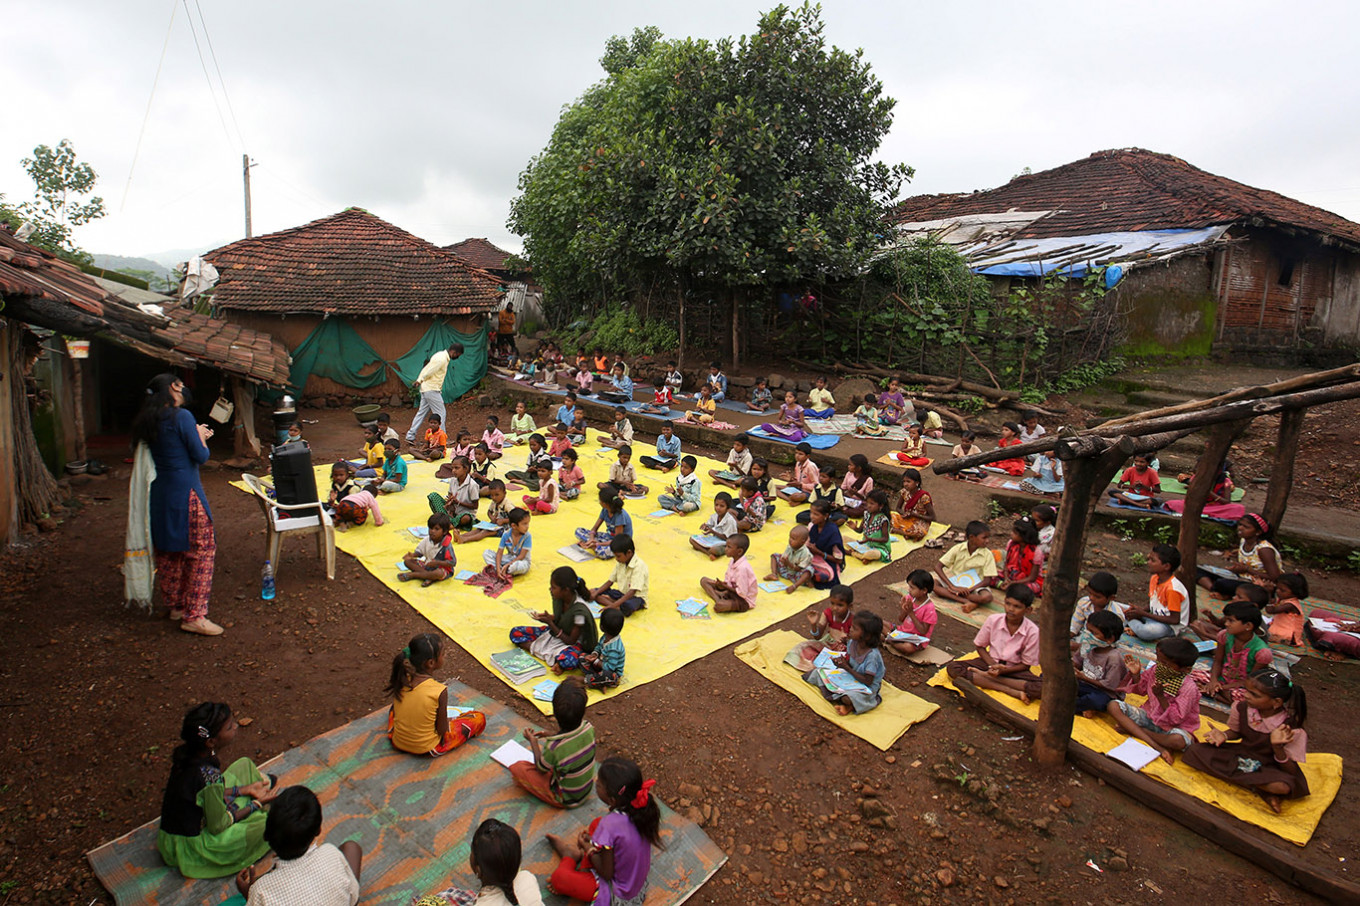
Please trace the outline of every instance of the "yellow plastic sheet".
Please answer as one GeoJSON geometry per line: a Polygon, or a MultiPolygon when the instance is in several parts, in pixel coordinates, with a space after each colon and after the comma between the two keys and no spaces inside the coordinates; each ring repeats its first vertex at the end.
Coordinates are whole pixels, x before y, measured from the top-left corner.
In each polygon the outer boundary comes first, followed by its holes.
{"type": "MultiPolygon", "coordinates": [[[[605,480],[617,452],[591,444],[578,449],[587,484],[580,499],[562,502],[558,513],[532,516],[532,568],[498,598],[487,597],[481,588],[450,579],[424,588],[417,582],[398,582],[397,562],[419,542],[407,529],[426,526],[430,513],[426,496],[431,492],[447,493],[447,484],[433,477],[439,463],[410,462],[407,490],[380,498],[385,524],[379,528],[370,522],[336,535],[336,548],[355,557],[363,566],[501,679],[505,677],[490,665],[490,655],[510,649],[509,630],[518,625],[537,625],[529,614],[551,610],[548,575],[558,566],[569,565],[593,588],[607,580],[615,561],[572,562],[557,551],[575,543],[574,529],[593,525],[599,513],[597,482],[605,480]]],[[[723,469],[723,463],[700,457],[697,472],[703,479],[704,508],[694,514],[655,516],[658,495],[677,473],[663,474],[638,467],[638,479],[648,487],[648,497],[624,502],[633,522],[637,553],[650,567],[649,607],[629,618],[622,635],[627,654],[624,682],[613,690],[589,692],[591,703],[658,679],[685,665],[824,601],[827,592],[805,587],[793,593],[760,591],[755,609],[741,614],[714,614],[708,619],[682,619],[674,603],[680,599],[703,596],[698,580],[703,576],[721,578],[729,562],[723,556],[713,561],[691,548],[688,538],[710,514],[714,495],[727,490],[708,479],[708,469],[723,469]]],[[[798,509],[779,499],[773,520],[752,536],[748,556],[760,580],[769,572],[771,554],[783,552],[798,509]]],[[[459,569],[483,570],[483,551],[495,549],[495,538],[455,546],[459,569]]],[[[844,577],[847,582],[857,582],[882,568],[882,564],[866,565],[851,559],[844,577]]],[[[511,447],[497,464],[501,472],[522,467],[526,448],[511,447]]],[[[533,699],[530,691],[542,678],[510,686],[547,714],[552,705],[533,699]]],[[[895,560],[924,545],[894,536],[893,553],[895,560]]],[[[330,463],[316,467],[318,488],[328,488],[330,463]]],[[[520,504],[524,489],[509,493],[506,501],[520,504]]],[[[632,460],[652,450],[638,443],[632,460]]],[[[948,527],[937,522],[929,538],[943,533],[948,527]]],[[[845,532],[847,542],[859,537],[857,533],[845,532]]],[[[412,621],[413,635],[420,625],[412,621]]]]}
{"type": "MultiPolygon", "coordinates": [[[[1335,754],[1309,752],[1305,763],[1301,767],[1309,785],[1310,795],[1299,799],[1284,800],[1281,814],[1274,813],[1256,793],[1189,767],[1179,760],[1171,767],[1159,758],[1146,766],[1142,772],[1179,791],[1223,810],[1245,822],[1254,825],[1300,846],[1308,843],[1323,815],[1335,798],[1341,784],[1343,759],[1335,754]]],[[[1072,740],[1095,751],[1107,753],[1127,739],[1109,718],[1091,719],[1078,715],[1074,721],[1072,740]]],[[[1032,720],[1038,720],[1040,706],[1038,701],[1026,705],[1002,692],[979,690],[1016,712],[1032,720]]],[[[944,670],[940,670],[929,681],[930,685],[958,691],[944,670]]],[[[1223,723],[1204,718],[1197,738],[1204,739],[1210,728],[1227,729],[1223,723]]],[[[1142,704],[1143,696],[1128,696],[1130,704],[1142,704]]]]}
{"type": "Polygon", "coordinates": [[[796,696],[820,716],[885,751],[913,725],[927,719],[939,706],[884,682],[880,689],[882,704],[862,714],[839,715],[818,689],[806,682],[794,667],[784,662],[784,657],[793,647],[806,639],[791,631],[777,630],[741,644],[734,649],[736,656],[767,679],[796,696]]]}

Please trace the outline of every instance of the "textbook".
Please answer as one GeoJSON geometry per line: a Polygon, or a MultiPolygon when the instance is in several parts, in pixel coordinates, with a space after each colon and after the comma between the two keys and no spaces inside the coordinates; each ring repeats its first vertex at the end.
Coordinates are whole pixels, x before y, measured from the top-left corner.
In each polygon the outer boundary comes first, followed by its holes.
{"type": "Polygon", "coordinates": [[[559,681],[545,679],[533,687],[531,691],[534,699],[547,702],[552,702],[556,691],[559,685],[559,681]]]}
{"type": "Polygon", "coordinates": [[[414,537],[422,539],[427,538],[429,533],[429,530],[427,526],[412,526],[407,528],[407,531],[414,537]]]}
{"type": "Polygon", "coordinates": [[[1217,642],[1213,640],[1195,642],[1195,647],[1198,652],[1202,654],[1205,654],[1214,652],[1217,646],[1217,642]]]}
{"type": "Polygon", "coordinates": [[[546,674],[546,667],[534,657],[521,649],[516,648],[493,654],[489,658],[493,666],[509,679],[512,684],[518,685],[529,679],[546,674]]]}
{"type": "Polygon", "coordinates": [[[827,688],[835,692],[850,693],[870,693],[869,688],[857,680],[846,670],[839,668],[820,668],[818,672],[827,688]]]}
{"type": "Polygon", "coordinates": [[[775,593],[783,590],[788,587],[788,583],[781,581],[770,581],[766,582],[759,582],[757,587],[761,590],[770,593],[775,593]]]}
{"type": "Polygon", "coordinates": [[[520,762],[527,762],[532,763],[534,760],[532,751],[514,739],[508,741],[491,753],[490,757],[500,764],[508,768],[513,765],[520,762]]]}
{"type": "Polygon", "coordinates": [[[697,598],[691,597],[676,601],[677,609],[683,614],[693,616],[707,608],[708,602],[697,598]]]}
{"type": "Polygon", "coordinates": [[[497,532],[502,530],[502,527],[493,522],[479,521],[473,524],[474,529],[491,532],[497,532]]]}
{"type": "Polygon", "coordinates": [[[1140,771],[1159,757],[1158,751],[1139,740],[1130,738],[1105,753],[1110,757],[1123,763],[1135,771],[1140,771]]]}
{"type": "Polygon", "coordinates": [[[906,642],[918,645],[924,645],[929,643],[929,638],[921,635],[908,632],[898,629],[888,634],[887,638],[892,641],[897,641],[906,642]]]}
{"type": "Polygon", "coordinates": [[[577,544],[573,544],[559,548],[557,552],[573,562],[586,562],[597,558],[594,554],[584,549],[577,544]]]}

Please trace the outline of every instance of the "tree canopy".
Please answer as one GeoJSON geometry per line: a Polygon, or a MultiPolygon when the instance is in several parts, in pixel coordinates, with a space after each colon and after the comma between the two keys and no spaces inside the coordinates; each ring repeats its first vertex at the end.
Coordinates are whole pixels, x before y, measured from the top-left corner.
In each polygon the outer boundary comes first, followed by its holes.
{"type": "Polygon", "coordinates": [[[89,259],[71,241],[72,228],[105,216],[103,199],[96,196],[82,203],[77,199],[90,194],[97,180],[97,174],[90,164],[78,160],[70,140],[62,139],[56,148],[41,144],[35,148],[32,157],[23,159],[20,163],[33,180],[35,187],[35,200],[10,206],[0,194],[0,219],[17,229],[25,221],[32,222],[36,229],[29,239],[30,243],[61,255],[80,260],[89,259]]]}
{"type": "Polygon", "coordinates": [[[912,169],[874,161],[874,155],[891,125],[894,105],[862,56],[826,44],[819,8],[806,5],[794,11],[782,5],[762,16],[755,33],[733,40],[663,40],[656,28],[638,29],[630,39],[611,37],[600,61],[608,76],[564,109],[547,147],[523,170],[509,220],[510,228],[525,238],[526,255],[558,311],[572,316],[603,302],[624,300],[644,286],[743,295],[752,287],[838,279],[858,272],[877,248],[884,210],[895,202],[912,169]]]}

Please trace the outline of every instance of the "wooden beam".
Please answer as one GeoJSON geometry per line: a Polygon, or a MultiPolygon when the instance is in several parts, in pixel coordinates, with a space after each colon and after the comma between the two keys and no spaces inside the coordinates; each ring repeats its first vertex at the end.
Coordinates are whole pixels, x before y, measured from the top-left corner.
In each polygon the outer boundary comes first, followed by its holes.
{"type": "Polygon", "coordinates": [[[1278,529],[1284,518],[1292,486],[1295,462],[1306,410],[1292,410],[1281,414],[1274,457],[1266,501],[1261,514],[1273,528],[1278,529]]]}
{"type": "Polygon", "coordinates": [[[1194,475],[1187,488],[1184,508],[1179,527],[1178,548],[1182,557],[1179,574],[1187,590],[1190,619],[1197,618],[1197,560],[1202,512],[1217,478],[1221,464],[1232,444],[1250,424],[1250,418],[1216,425],[1210,433],[1209,440],[1196,465],[1194,475]]]}
{"type": "Polygon", "coordinates": [[[1042,603],[1039,613],[1040,641],[1040,664],[1044,681],[1039,720],[1033,744],[1034,757],[1040,765],[1051,768],[1059,767],[1065,762],[1075,714],[1076,682],[1071,653],[1069,628],[1081,583],[1081,570],[1087,533],[1096,504],[1127,456],[1121,443],[1116,443],[1097,457],[1076,459],[1066,470],[1066,483],[1051,554],[1047,564],[1042,603]]]}
{"type": "MultiPolygon", "coordinates": [[[[1182,413],[1118,425],[1100,425],[1078,436],[1094,435],[1112,437],[1122,435],[1145,436],[1161,432],[1192,431],[1213,425],[1351,399],[1360,398],[1360,379],[1347,383],[1262,399],[1241,401],[1209,409],[1182,413]]],[[[1063,437],[1046,436],[1038,440],[959,458],[938,461],[932,468],[938,474],[946,474],[1003,459],[1020,458],[1054,449],[1063,437]]]]}
{"type": "MultiPolygon", "coordinates": [[[[1226,812],[1183,793],[1083,745],[1069,746],[1068,755],[1080,769],[1127,794],[1137,802],[1188,828],[1212,842],[1304,890],[1336,903],[1360,903],[1360,884],[1307,864],[1299,859],[1300,848],[1284,842],[1226,812]]],[[[1031,735],[1037,732],[1037,724],[988,696],[967,680],[954,680],[955,686],[966,699],[998,723],[1031,735]]]]}
{"type": "Polygon", "coordinates": [[[1353,380],[1360,377],[1360,364],[1353,364],[1330,370],[1312,373],[1269,384],[1239,388],[1205,400],[1197,400],[1109,420],[1099,427],[1111,427],[1141,420],[1203,409],[1247,399],[1268,397],[1353,380]]]}

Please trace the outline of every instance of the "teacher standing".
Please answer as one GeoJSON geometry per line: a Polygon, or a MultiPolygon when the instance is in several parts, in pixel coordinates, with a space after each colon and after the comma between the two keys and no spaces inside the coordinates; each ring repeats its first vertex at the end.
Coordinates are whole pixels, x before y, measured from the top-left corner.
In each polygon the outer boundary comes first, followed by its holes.
{"type": "Polygon", "coordinates": [[[221,635],[224,629],[208,618],[216,548],[212,519],[198,469],[210,457],[206,442],[214,433],[205,425],[197,424],[191,412],[183,408],[190,397],[183,382],[174,374],[162,374],[151,380],[144,403],[133,424],[134,441],[145,446],[155,467],[155,478],[151,481],[146,501],[156,572],[171,619],[179,621],[182,631],[211,636],[221,635]]]}
{"type": "Polygon", "coordinates": [[[422,428],[429,414],[436,414],[440,417],[441,423],[445,423],[446,410],[442,392],[449,365],[463,355],[464,349],[462,343],[454,342],[445,350],[437,352],[428,360],[417,377],[416,386],[421,398],[416,416],[406,435],[406,443],[415,443],[418,430],[422,428]]]}

